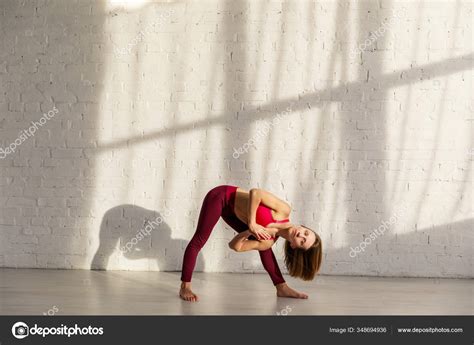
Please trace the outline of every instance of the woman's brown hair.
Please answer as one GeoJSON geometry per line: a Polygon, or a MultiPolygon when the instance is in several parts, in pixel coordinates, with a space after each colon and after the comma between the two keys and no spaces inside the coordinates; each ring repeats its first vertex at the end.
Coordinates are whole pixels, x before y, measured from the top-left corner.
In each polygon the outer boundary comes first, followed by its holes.
{"type": "Polygon", "coordinates": [[[306,250],[298,248],[295,249],[291,248],[289,240],[285,242],[284,252],[285,256],[285,264],[290,275],[294,277],[300,278],[306,281],[313,280],[321,265],[322,257],[322,241],[318,234],[309,228],[301,224],[305,228],[314,232],[315,236],[315,241],[313,245],[306,250]]]}

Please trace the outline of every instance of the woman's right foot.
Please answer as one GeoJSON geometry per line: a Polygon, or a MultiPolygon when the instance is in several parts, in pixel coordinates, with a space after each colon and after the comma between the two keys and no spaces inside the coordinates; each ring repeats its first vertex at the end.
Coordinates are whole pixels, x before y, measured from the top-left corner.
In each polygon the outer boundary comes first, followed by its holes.
{"type": "Polygon", "coordinates": [[[198,301],[198,296],[192,292],[191,287],[191,283],[189,282],[182,282],[181,285],[179,293],[180,298],[186,301],[194,302],[198,301]]]}
{"type": "Polygon", "coordinates": [[[299,292],[291,288],[285,283],[281,283],[281,284],[276,285],[277,292],[277,296],[280,297],[287,297],[292,298],[307,299],[308,295],[304,293],[299,292]]]}

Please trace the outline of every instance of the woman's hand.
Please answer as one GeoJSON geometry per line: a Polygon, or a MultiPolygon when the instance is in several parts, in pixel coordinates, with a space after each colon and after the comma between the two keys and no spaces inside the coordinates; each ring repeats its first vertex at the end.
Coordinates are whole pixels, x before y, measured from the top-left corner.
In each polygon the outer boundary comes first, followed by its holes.
{"type": "Polygon", "coordinates": [[[248,240],[248,237],[252,235],[249,229],[236,235],[229,243],[229,247],[237,252],[240,252],[252,250],[256,250],[263,251],[268,249],[274,244],[270,241],[248,240]]]}
{"type": "Polygon", "coordinates": [[[266,230],[266,228],[256,223],[252,223],[254,224],[249,224],[249,231],[253,234],[256,239],[261,240],[268,240],[272,237],[271,236],[266,230]]]}
{"type": "Polygon", "coordinates": [[[278,231],[278,229],[273,227],[267,227],[269,226],[265,227],[265,230],[270,236],[275,237],[277,235],[278,231]]]}

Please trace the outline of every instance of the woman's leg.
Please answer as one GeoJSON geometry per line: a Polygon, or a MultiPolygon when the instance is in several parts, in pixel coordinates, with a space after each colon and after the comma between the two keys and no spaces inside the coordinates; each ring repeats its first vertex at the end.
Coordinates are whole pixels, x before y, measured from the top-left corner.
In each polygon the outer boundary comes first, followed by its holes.
{"type": "Polygon", "coordinates": [[[258,252],[260,255],[260,259],[262,262],[263,266],[269,275],[273,283],[273,285],[277,285],[286,282],[282,275],[274,254],[272,248],[270,248],[266,250],[259,250],[258,252]]]}
{"type": "Polygon", "coordinates": [[[214,227],[221,216],[223,210],[227,205],[226,197],[227,185],[221,185],[210,190],[206,195],[203,201],[201,208],[196,231],[186,248],[183,260],[181,280],[184,282],[190,282],[199,252],[207,241],[214,227]]]}
{"type": "MultiPolygon", "coordinates": [[[[270,277],[277,290],[277,296],[281,297],[302,298],[309,298],[306,294],[294,290],[287,285],[283,277],[279,268],[278,263],[273,252],[271,248],[264,251],[259,251],[260,257],[263,265],[270,277]]],[[[248,229],[247,225],[235,216],[235,214],[231,214],[227,212],[228,213],[223,214],[222,217],[226,223],[239,233],[248,229]]]]}
{"type": "MultiPolygon", "coordinates": [[[[278,263],[273,252],[271,248],[264,251],[259,251],[259,253],[263,266],[269,275],[274,285],[280,284],[285,282],[278,265],[278,263]]],[[[229,212],[222,214],[224,221],[236,231],[240,233],[248,229],[248,226],[233,214],[229,214],[229,212]]]]}
{"type": "Polygon", "coordinates": [[[285,282],[278,265],[278,263],[274,254],[272,250],[272,248],[270,248],[264,251],[259,251],[259,256],[260,254],[261,261],[265,269],[270,276],[271,279],[274,285],[280,284],[285,282]]]}

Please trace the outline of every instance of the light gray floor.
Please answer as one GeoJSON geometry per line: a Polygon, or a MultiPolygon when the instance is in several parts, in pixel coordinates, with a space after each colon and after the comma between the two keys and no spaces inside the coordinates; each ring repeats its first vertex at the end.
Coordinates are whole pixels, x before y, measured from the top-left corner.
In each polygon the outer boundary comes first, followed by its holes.
{"type": "Polygon", "coordinates": [[[334,276],[319,276],[312,282],[305,282],[286,277],[289,285],[309,294],[309,299],[303,300],[276,297],[274,288],[267,274],[194,273],[193,282],[195,291],[202,299],[196,303],[183,302],[177,297],[180,273],[170,272],[95,271],[75,270],[0,269],[0,314],[24,315],[42,315],[46,313],[58,315],[130,315],[134,314],[169,315],[242,315],[274,315],[278,313],[292,315],[373,315],[388,315],[473,314],[473,281],[465,279],[385,278],[334,276]]]}

